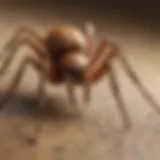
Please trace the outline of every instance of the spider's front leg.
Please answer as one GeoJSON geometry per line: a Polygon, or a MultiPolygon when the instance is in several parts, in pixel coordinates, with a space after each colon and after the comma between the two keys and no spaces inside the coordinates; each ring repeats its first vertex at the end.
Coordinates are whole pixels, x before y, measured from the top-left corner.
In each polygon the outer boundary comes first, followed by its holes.
{"type": "Polygon", "coordinates": [[[124,122],[124,129],[128,130],[131,126],[131,121],[122,97],[120,91],[115,74],[115,73],[112,66],[112,61],[115,56],[116,56],[118,49],[117,47],[113,45],[109,42],[105,40],[100,43],[100,44],[91,58],[88,68],[86,71],[86,75],[87,79],[90,83],[95,83],[101,79],[105,74],[109,75],[110,79],[110,84],[112,91],[113,94],[116,101],[121,115],[124,122]]]}
{"type": "Polygon", "coordinates": [[[1,52],[1,54],[0,56],[5,56],[5,58],[0,69],[0,75],[4,75],[2,74],[6,73],[7,69],[11,63],[14,58],[17,51],[20,46],[20,45],[25,44],[29,45],[35,52],[36,53],[38,53],[38,56],[41,57],[45,57],[45,53],[48,53],[45,50],[44,42],[42,38],[34,31],[31,28],[24,26],[19,29],[18,29],[11,39],[6,43],[1,52]]]}

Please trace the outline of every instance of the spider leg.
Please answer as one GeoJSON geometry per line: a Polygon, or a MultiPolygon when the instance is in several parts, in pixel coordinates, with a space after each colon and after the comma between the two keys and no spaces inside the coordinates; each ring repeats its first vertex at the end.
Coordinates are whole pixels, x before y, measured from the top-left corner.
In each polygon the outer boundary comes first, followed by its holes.
{"type": "Polygon", "coordinates": [[[36,32],[29,28],[25,26],[17,30],[17,31],[9,41],[9,42],[6,43],[1,52],[2,59],[4,54],[5,54],[5,58],[2,64],[0,71],[0,75],[3,75],[7,70],[9,66],[14,58],[17,51],[20,45],[25,44],[27,44],[32,47],[32,49],[36,50],[36,53],[38,53],[38,56],[43,57],[44,57],[46,52],[45,49],[44,45],[43,40],[36,32]]]}
{"type": "Polygon", "coordinates": [[[83,96],[84,104],[82,105],[87,106],[88,106],[91,100],[91,86],[89,82],[88,84],[87,80],[85,83],[84,81],[84,87],[83,85],[84,89],[84,98],[83,96]]]}
{"type": "Polygon", "coordinates": [[[154,110],[160,114],[160,108],[158,104],[156,102],[151,94],[147,91],[146,87],[144,87],[142,83],[138,77],[136,73],[132,68],[127,61],[124,56],[121,55],[123,54],[118,54],[118,58],[120,58],[120,62],[121,61],[124,68],[126,72],[131,79],[138,88],[139,90],[146,100],[147,101],[149,102],[154,110]]]}
{"type": "Polygon", "coordinates": [[[99,81],[105,74],[108,70],[110,68],[106,67],[106,64],[109,64],[109,62],[114,55],[116,51],[116,49],[110,47],[110,45],[105,41],[107,40],[103,40],[99,45],[92,56],[90,58],[89,64],[87,68],[85,73],[86,75],[86,80],[91,83],[95,83],[99,81]]]}
{"type": "Polygon", "coordinates": [[[38,101],[38,110],[37,110],[35,118],[38,118],[38,123],[35,124],[35,134],[32,136],[28,138],[28,142],[31,143],[31,144],[36,142],[36,137],[38,137],[38,134],[41,132],[42,128],[42,119],[39,119],[41,115],[42,112],[43,114],[43,110],[46,105],[47,101],[45,93],[45,84],[47,79],[46,78],[48,75],[47,64],[44,62],[42,60],[40,64],[40,62],[36,62],[35,60],[33,61],[32,59],[32,63],[35,67],[38,72],[39,70],[39,76],[40,76],[39,78],[38,91],[37,97],[38,101]]]}
{"type": "Polygon", "coordinates": [[[113,58],[117,50],[115,49],[117,48],[113,48],[107,43],[106,45],[106,41],[102,41],[98,47],[95,53],[91,59],[87,70],[86,71],[86,78],[89,82],[93,84],[99,81],[105,74],[109,75],[110,79],[110,85],[115,99],[121,115],[124,122],[124,129],[127,130],[131,127],[131,120],[130,120],[128,112],[121,96],[120,90],[117,84],[117,79],[114,71],[112,66],[111,66],[113,58]]]}
{"type": "Polygon", "coordinates": [[[123,98],[121,95],[119,85],[118,87],[117,77],[116,79],[116,74],[113,67],[110,67],[109,76],[109,81],[113,95],[117,104],[120,113],[123,120],[124,128],[125,130],[129,130],[131,127],[131,122],[128,112],[124,103],[123,98]]]}
{"type": "MultiPolygon", "coordinates": [[[[66,84],[67,90],[69,101],[69,102],[72,106],[76,107],[77,110],[78,105],[76,97],[75,88],[74,83],[68,78],[66,78],[66,84]]],[[[82,106],[88,106],[90,101],[91,93],[90,88],[91,90],[90,86],[91,85],[86,82],[85,81],[83,87],[84,91],[83,98],[83,102],[82,106]]]]}
{"type": "Polygon", "coordinates": [[[76,96],[74,91],[75,87],[71,79],[67,76],[66,77],[66,85],[68,94],[69,102],[72,106],[76,107],[78,104],[77,103],[76,96]]]}
{"type": "MultiPolygon", "coordinates": [[[[0,109],[3,109],[5,104],[11,99],[13,93],[22,79],[23,76],[26,68],[28,64],[31,64],[35,68],[40,71],[41,69],[42,71],[42,66],[37,61],[32,59],[28,57],[24,59],[21,63],[16,73],[16,75],[11,84],[11,85],[4,96],[0,99],[0,109]]],[[[40,82],[42,81],[42,77],[41,75],[40,82]]],[[[40,100],[44,99],[42,98],[38,99],[40,100]]],[[[40,90],[42,89],[37,88],[40,90]]]]}
{"type": "MultiPolygon", "coordinates": [[[[38,72],[40,76],[39,80],[39,84],[37,90],[38,88],[38,98],[37,96],[38,102],[38,108],[36,112],[35,118],[39,118],[39,116],[43,110],[41,110],[45,107],[46,103],[45,89],[46,73],[47,73],[46,70],[45,63],[41,63],[38,61],[34,59],[27,57],[21,63],[18,70],[17,69],[16,76],[12,82],[11,86],[10,87],[4,96],[0,100],[0,109],[2,109],[6,106],[5,105],[12,97],[13,92],[14,92],[18,85],[21,81],[26,69],[29,64],[33,66],[38,72]]],[[[41,121],[38,121],[38,125],[36,122],[35,131],[35,135],[33,136],[32,134],[29,138],[28,136],[28,142],[31,143],[35,143],[36,139],[35,136],[36,138],[39,132],[40,134],[41,126],[41,121]]]]}
{"type": "Polygon", "coordinates": [[[93,23],[87,22],[84,24],[84,34],[86,38],[87,44],[87,51],[86,52],[88,56],[91,56],[92,52],[93,54],[95,39],[95,27],[93,23]]]}

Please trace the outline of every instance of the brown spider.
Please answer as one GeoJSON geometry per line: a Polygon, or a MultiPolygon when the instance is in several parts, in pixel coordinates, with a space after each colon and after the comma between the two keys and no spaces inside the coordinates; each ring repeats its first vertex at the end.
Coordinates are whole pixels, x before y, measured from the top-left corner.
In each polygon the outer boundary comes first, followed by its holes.
{"type": "Polygon", "coordinates": [[[0,104],[1,108],[3,108],[4,104],[8,101],[11,96],[11,94],[15,89],[19,83],[27,65],[30,64],[40,73],[39,94],[39,105],[42,107],[44,104],[44,85],[45,79],[54,84],[59,84],[66,83],[68,87],[68,93],[71,103],[74,104],[76,103],[74,95],[74,85],[84,85],[85,92],[85,103],[89,102],[90,98],[90,86],[94,84],[100,80],[105,74],[109,76],[111,88],[121,114],[124,121],[124,125],[126,129],[131,127],[131,122],[124,104],[117,83],[114,70],[112,66],[112,61],[117,57],[123,65],[127,74],[128,74],[144,96],[152,105],[159,113],[160,110],[150,94],[147,92],[126,60],[120,53],[119,47],[109,40],[103,39],[99,45],[95,49],[94,38],[95,34],[94,25],[90,23],[86,23],[82,31],[73,25],[68,25],[60,26],[51,30],[44,38],[41,37],[34,31],[32,29],[25,26],[19,29],[18,30],[13,37],[5,46],[3,50],[3,55],[5,51],[6,57],[0,71],[0,75],[3,75],[10,64],[17,50],[22,44],[29,45],[34,51],[38,59],[34,59],[30,57],[25,57],[17,71],[17,74],[5,96],[1,99],[0,104]]]}

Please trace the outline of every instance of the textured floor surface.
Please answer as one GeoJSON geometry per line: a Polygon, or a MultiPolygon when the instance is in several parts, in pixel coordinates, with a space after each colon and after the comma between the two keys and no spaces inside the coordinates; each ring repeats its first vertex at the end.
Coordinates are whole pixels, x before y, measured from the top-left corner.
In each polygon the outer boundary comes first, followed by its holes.
{"type": "MultiPolygon", "coordinates": [[[[125,74],[119,64],[116,65],[119,81],[128,111],[133,122],[133,128],[127,135],[120,130],[121,126],[119,114],[106,79],[103,79],[100,83],[93,87],[92,103],[89,108],[84,108],[83,116],[74,116],[60,111],[68,111],[72,106],[66,107],[67,97],[64,86],[59,87],[47,85],[47,89],[48,95],[53,98],[52,106],[56,111],[59,110],[59,116],[55,115],[42,117],[42,130],[39,135],[37,145],[33,146],[27,145],[25,135],[32,134],[34,125],[33,117],[31,113],[35,113],[36,99],[29,93],[36,93],[37,74],[29,67],[18,90],[19,91],[8,104],[5,113],[8,113],[4,116],[0,117],[0,159],[5,160],[80,160],[108,160],[151,160],[149,159],[159,160],[160,154],[159,150],[160,144],[160,117],[145,101],[141,95],[131,82],[129,78],[125,74]],[[24,118],[24,114],[30,116],[30,118],[24,118]]],[[[156,38],[148,36],[143,29],[134,31],[121,27],[114,29],[111,23],[108,27],[105,21],[97,31],[101,31],[101,36],[104,33],[121,45],[123,52],[126,56],[144,84],[153,95],[158,102],[158,95],[160,95],[160,78],[159,74],[160,48],[158,44],[160,40],[156,38]],[[107,31],[105,32],[105,27],[107,31]]],[[[43,34],[43,29],[50,28],[47,26],[62,22],[57,20],[52,24],[49,18],[42,17],[38,19],[33,16],[28,17],[16,18],[11,14],[4,14],[0,19],[0,38],[1,46],[10,38],[12,33],[22,24],[27,24],[34,27],[36,31],[43,34]]],[[[9,86],[15,73],[14,71],[18,66],[21,59],[26,55],[33,52],[28,48],[22,48],[19,52],[14,62],[5,76],[0,80],[1,94],[4,94],[6,90],[9,86]]]]}

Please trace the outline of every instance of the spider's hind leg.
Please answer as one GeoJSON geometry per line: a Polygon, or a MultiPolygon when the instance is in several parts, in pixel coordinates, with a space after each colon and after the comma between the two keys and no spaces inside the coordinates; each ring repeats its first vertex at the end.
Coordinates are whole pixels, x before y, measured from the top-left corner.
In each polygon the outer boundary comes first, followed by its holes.
{"type": "Polygon", "coordinates": [[[6,43],[1,52],[0,57],[3,61],[0,70],[0,76],[1,76],[6,73],[7,70],[9,66],[14,58],[17,51],[21,44],[27,44],[31,46],[31,48],[39,52],[35,52],[40,54],[38,55],[40,56],[44,56],[45,51],[44,42],[43,44],[43,39],[34,31],[32,29],[25,26],[17,30],[16,32],[11,39],[7,42],[6,43]]]}

